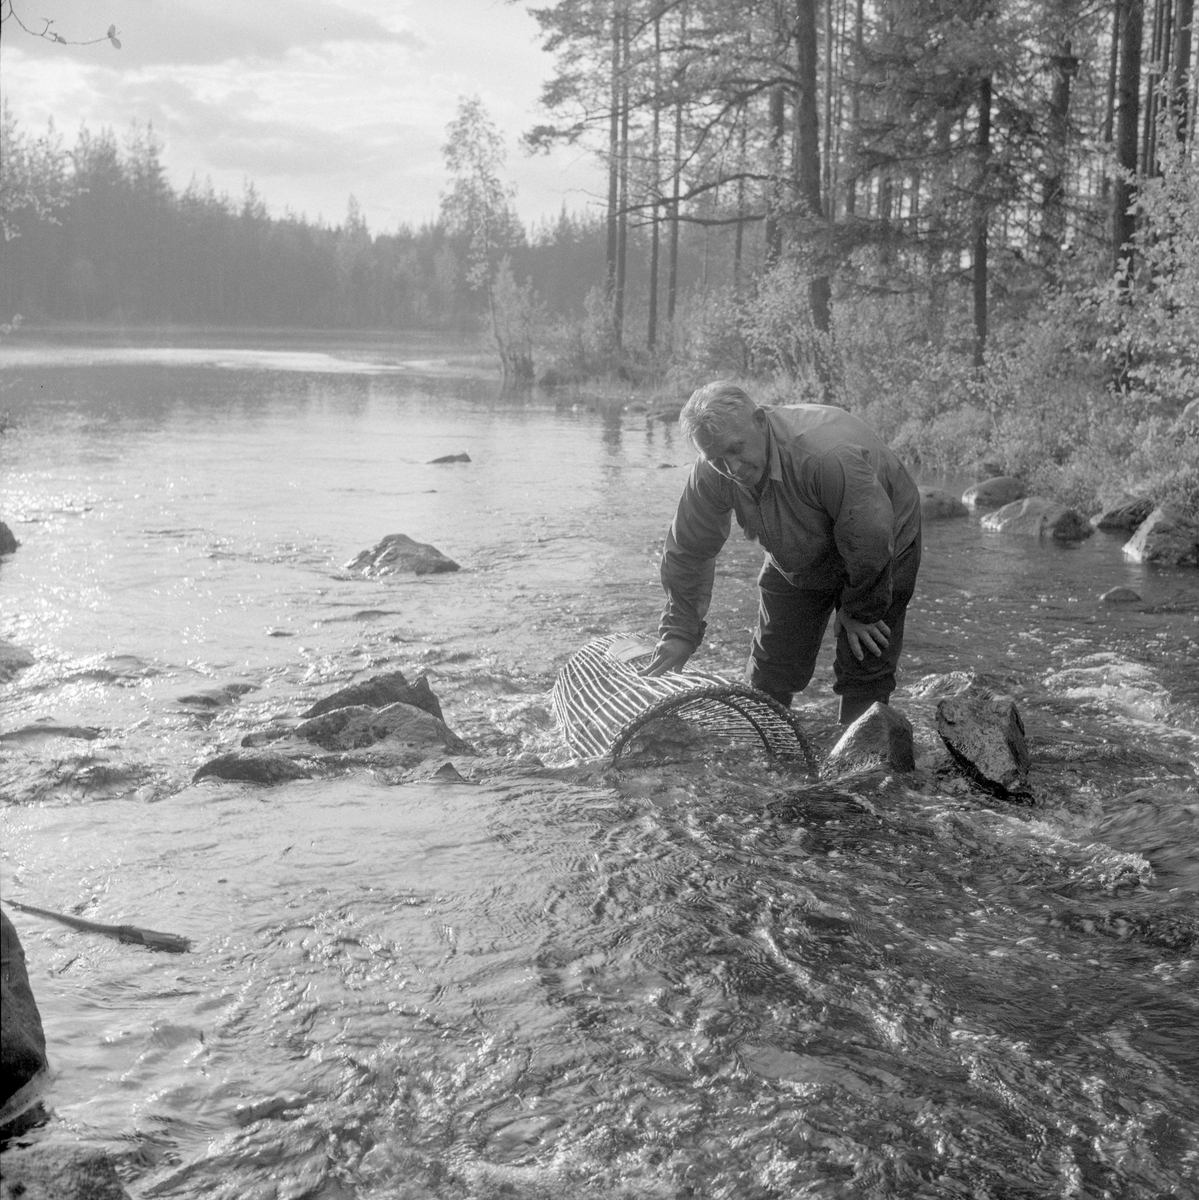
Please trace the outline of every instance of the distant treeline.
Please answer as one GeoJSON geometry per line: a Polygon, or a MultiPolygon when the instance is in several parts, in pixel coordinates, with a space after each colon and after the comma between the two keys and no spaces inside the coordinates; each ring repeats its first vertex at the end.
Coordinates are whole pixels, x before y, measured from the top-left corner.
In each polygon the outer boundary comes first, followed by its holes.
{"type": "MultiPolygon", "coordinates": [[[[335,227],[290,214],[273,218],[252,184],[238,201],[196,182],[179,192],[166,179],[157,142],[148,127],[119,142],[111,131],[81,131],[73,148],[64,148],[53,132],[33,137],[5,110],[3,126],[3,239],[0,243],[0,320],[45,320],[339,328],[467,329],[476,327],[486,300],[467,280],[468,237],[450,233],[442,220],[373,236],[352,196],[343,222],[335,227]]],[[[516,277],[530,280],[549,311],[561,315],[581,314],[587,292],[605,279],[605,220],[566,213],[524,234],[511,253],[516,277]]],[[[687,258],[683,270],[694,275],[695,263],[687,258]]]]}

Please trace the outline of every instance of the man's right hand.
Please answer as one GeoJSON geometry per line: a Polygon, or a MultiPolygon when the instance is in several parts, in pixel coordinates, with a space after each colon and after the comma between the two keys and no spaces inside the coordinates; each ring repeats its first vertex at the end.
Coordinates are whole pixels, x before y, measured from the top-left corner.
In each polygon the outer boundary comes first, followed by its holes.
{"type": "Polygon", "coordinates": [[[656,645],[653,657],[647,666],[642,669],[641,674],[648,676],[655,676],[670,672],[681,670],[693,653],[693,647],[687,640],[676,638],[663,638],[656,645]]]}

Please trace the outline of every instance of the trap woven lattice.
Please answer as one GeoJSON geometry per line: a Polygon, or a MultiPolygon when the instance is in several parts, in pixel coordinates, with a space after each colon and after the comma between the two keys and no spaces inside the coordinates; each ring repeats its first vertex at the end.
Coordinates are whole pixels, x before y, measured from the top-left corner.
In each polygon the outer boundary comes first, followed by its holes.
{"type": "Polygon", "coordinates": [[[734,741],[759,740],[768,754],[781,760],[801,762],[815,772],[815,760],[796,715],[763,692],[714,674],[691,671],[648,677],[639,674],[636,664],[653,652],[632,639],[608,636],[590,642],[571,657],[559,673],[552,694],[554,708],[571,751],[583,759],[610,756],[615,762],[635,735],[647,725],[666,716],[676,716],[712,733],[734,741]]]}

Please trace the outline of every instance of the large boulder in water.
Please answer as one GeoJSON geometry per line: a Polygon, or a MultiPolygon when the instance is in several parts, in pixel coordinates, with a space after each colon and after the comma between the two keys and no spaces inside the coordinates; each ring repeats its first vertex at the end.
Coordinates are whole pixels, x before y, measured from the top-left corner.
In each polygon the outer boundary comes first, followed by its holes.
{"type": "Polygon", "coordinates": [[[913,731],[911,723],[902,713],[886,704],[877,702],[848,726],[827,757],[821,773],[826,777],[882,766],[903,772],[915,770],[913,731]]]}
{"type": "Polygon", "coordinates": [[[399,702],[380,708],[362,706],[344,707],[325,712],[301,724],[295,731],[297,736],[331,751],[346,751],[365,748],[384,741],[398,746],[405,756],[440,751],[460,754],[473,753],[473,749],[450,730],[440,718],[410,704],[399,702]]]}
{"type": "Polygon", "coordinates": [[[999,532],[1065,541],[1079,541],[1091,536],[1094,531],[1086,519],[1075,510],[1047,498],[1033,496],[1010,503],[983,517],[981,524],[983,528],[999,532]]]}
{"type": "Polygon", "coordinates": [[[1174,509],[1159,507],[1138,527],[1134,535],[1123,547],[1124,556],[1136,562],[1181,566],[1199,566],[1199,525],[1174,509]]]}
{"type": "Polygon", "coordinates": [[[1013,502],[1026,496],[1026,487],[1019,479],[1009,476],[997,476],[973,485],[964,492],[961,498],[964,505],[971,509],[987,509],[996,508],[1013,502]]]}
{"type": "Polygon", "coordinates": [[[424,710],[440,720],[444,720],[442,709],[425,676],[420,676],[413,684],[408,682],[401,671],[393,671],[344,688],[318,701],[300,715],[305,718],[312,718],[336,709],[360,706],[379,708],[396,703],[405,703],[424,710]]]}
{"type": "Polygon", "coordinates": [[[1004,798],[1029,800],[1027,785],[1030,763],[1022,720],[1014,703],[1009,699],[984,693],[967,693],[938,702],[935,718],[937,731],[955,761],[965,774],[987,790],[1004,798]]]}
{"type": "Polygon", "coordinates": [[[19,543],[6,523],[0,520],[0,556],[7,555],[15,552],[20,543],[19,543]]]}
{"type": "Polygon", "coordinates": [[[29,1146],[20,1146],[4,1151],[2,1172],[5,1200],[104,1200],[131,1200],[121,1182],[114,1165],[102,1147],[52,1140],[29,1146]]]}
{"type": "Polygon", "coordinates": [[[1105,506],[1102,511],[1090,518],[1090,522],[1093,527],[1100,530],[1135,530],[1148,518],[1154,506],[1153,502],[1150,498],[1125,495],[1105,506]]]}
{"type": "Polygon", "coordinates": [[[919,490],[921,515],[924,520],[938,520],[968,516],[968,509],[956,496],[937,488],[921,486],[919,490]]]}
{"type": "Polygon", "coordinates": [[[392,534],[385,537],[373,547],[363,551],[345,565],[345,569],[368,578],[404,573],[419,575],[459,571],[459,565],[430,544],[420,543],[402,534],[392,534]]]}
{"type": "Polygon", "coordinates": [[[7,914],[0,912],[0,1035],[0,1104],[7,1102],[10,1097],[47,1067],[45,1037],[39,1012],[29,983],[24,954],[17,932],[7,914]]]}

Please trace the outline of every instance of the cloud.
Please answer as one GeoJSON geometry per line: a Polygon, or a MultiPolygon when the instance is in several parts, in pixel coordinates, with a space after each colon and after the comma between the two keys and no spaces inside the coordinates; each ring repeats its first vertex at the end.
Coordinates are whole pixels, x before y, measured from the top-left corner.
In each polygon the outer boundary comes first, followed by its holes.
{"type": "Polygon", "coordinates": [[[116,52],[106,42],[95,46],[61,45],[30,37],[6,26],[5,36],[28,54],[41,57],[72,55],[92,63],[105,61],[100,56],[119,56],[121,70],[163,64],[210,64],[243,59],[270,61],[281,59],[292,49],[346,41],[373,44],[392,43],[419,50],[423,41],[409,29],[395,29],[373,14],[327,0],[173,0],[168,5],[145,0],[52,0],[14,0],[15,10],[28,28],[41,29],[43,11],[49,7],[54,13],[53,29],[73,43],[103,37],[110,24],[118,28],[122,49],[116,52]]]}

